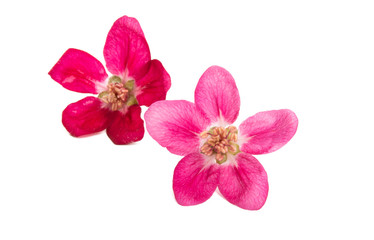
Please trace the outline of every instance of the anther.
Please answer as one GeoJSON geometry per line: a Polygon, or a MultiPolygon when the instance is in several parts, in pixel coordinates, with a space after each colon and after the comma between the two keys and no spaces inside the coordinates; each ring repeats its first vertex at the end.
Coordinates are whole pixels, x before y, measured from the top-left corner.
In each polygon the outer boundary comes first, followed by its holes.
{"type": "Polygon", "coordinates": [[[121,80],[120,78],[116,76],[112,76],[109,80],[108,86],[106,91],[101,92],[98,97],[104,102],[108,104],[110,104],[110,110],[115,111],[122,108],[127,100],[128,96],[129,90],[125,88],[124,84],[119,80],[121,80]]]}
{"type": "Polygon", "coordinates": [[[220,127],[214,127],[210,129],[201,133],[200,136],[203,139],[207,139],[199,151],[204,154],[208,156],[215,155],[216,162],[220,164],[224,163],[227,159],[227,154],[230,153],[234,155],[240,152],[239,147],[236,143],[238,136],[238,132],[237,128],[233,126],[230,126],[226,128],[220,127]]]}

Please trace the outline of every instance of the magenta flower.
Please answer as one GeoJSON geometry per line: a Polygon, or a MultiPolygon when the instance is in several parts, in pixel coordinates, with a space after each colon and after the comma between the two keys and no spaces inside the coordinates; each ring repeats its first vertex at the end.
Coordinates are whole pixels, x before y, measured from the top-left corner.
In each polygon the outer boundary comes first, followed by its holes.
{"type": "Polygon", "coordinates": [[[175,169],[173,179],[173,188],[176,200],[181,205],[194,205],[202,203],[211,197],[217,187],[219,193],[231,203],[243,209],[254,210],[260,209],[265,202],[268,194],[268,186],[267,175],[263,167],[253,155],[269,153],[279,149],[291,139],[296,131],[298,123],[296,115],[291,110],[277,110],[258,113],[248,118],[237,128],[231,125],[237,118],[240,107],[240,97],[233,77],[224,69],[217,66],[212,66],[201,76],[195,91],[195,103],[182,100],[170,101],[160,101],[152,104],[145,114],[145,119],[148,132],[160,145],[167,148],[171,153],[184,156],[175,169]]]}
{"type": "Polygon", "coordinates": [[[104,54],[107,70],[114,75],[109,78],[102,64],[95,58],[86,52],[75,49],[68,49],[59,60],[49,73],[51,77],[65,88],[76,92],[98,94],[97,97],[90,96],[67,106],[62,115],[62,123],[70,134],[76,137],[106,130],[108,137],[116,144],[126,144],[141,140],[144,134],[144,125],[140,115],[141,111],[140,105],[150,106],[154,101],[164,100],[171,84],[169,75],[159,60],[151,60],[150,51],[142,30],[137,20],[124,15],[114,23],[108,34],[104,48],[104,54]]]}

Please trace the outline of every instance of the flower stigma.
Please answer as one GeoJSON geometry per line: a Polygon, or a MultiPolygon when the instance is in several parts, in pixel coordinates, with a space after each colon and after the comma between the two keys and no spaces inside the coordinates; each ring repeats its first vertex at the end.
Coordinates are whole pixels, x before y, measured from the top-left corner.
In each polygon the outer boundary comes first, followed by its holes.
{"type": "Polygon", "coordinates": [[[101,92],[98,96],[104,103],[108,104],[108,105],[112,111],[116,111],[121,109],[126,106],[130,106],[138,103],[135,97],[133,92],[134,88],[134,80],[128,80],[128,81],[124,83],[120,77],[116,76],[111,76],[109,79],[106,91],[101,92]]]}
{"type": "Polygon", "coordinates": [[[200,137],[207,140],[205,142],[202,146],[200,150],[201,153],[210,156],[215,155],[215,159],[218,164],[221,164],[227,161],[227,154],[231,154],[235,155],[240,152],[238,143],[236,143],[238,139],[238,129],[234,126],[230,126],[225,128],[223,127],[212,127],[207,131],[201,132],[200,137]]]}

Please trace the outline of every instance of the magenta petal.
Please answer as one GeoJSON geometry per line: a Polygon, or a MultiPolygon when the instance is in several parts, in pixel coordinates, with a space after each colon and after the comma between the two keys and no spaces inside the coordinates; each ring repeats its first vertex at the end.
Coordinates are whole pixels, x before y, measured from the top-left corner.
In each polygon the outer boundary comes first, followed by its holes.
{"type": "Polygon", "coordinates": [[[260,112],[251,117],[247,118],[239,127],[239,132],[242,137],[249,138],[242,146],[241,151],[252,154],[261,154],[273,152],[283,146],[293,137],[296,132],[298,124],[298,120],[295,114],[290,110],[285,109],[281,110],[277,110],[262,112],[260,112]]]}
{"type": "Polygon", "coordinates": [[[62,122],[65,127],[70,134],[76,137],[88,134],[99,132],[105,129],[108,124],[108,120],[110,116],[110,112],[106,108],[102,108],[101,100],[95,97],[87,97],[79,101],[71,104],[66,107],[62,114],[62,122]]]}
{"type": "Polygon", "coordinates": [[[212,122],[223,121],[229,124],[233,123],[236,119],[239,113],[240,105],[240,100],[239,93],[234,80],[230,73],[224,69],[220,67],[216,66],[212,66],[206,70],[200,79],[197,85],[195,92],[195,103],[198,108],[201,109],[212,122]]]}
{"type": "Polygon", "coordinates": [[[112,112],[112,121],[109,125],[107,129],[107,134],[112,141],[116,144],[120,145],[127,144],[134,142],[139,141],[143,138],[144,134],[144,124],[141,118],[141,109],[139,105],[134,105],[128,108],[125,114],[119,111],[112,112]]]}
{"type": "Polygon", "coordinates": [[[180,205],[187,206],[199,204],[204,202],[210,198],[214,192],[217,187],[218,179],[219,176],[218,165],[214,164],[205,167],[204,156],[198,153],[191,153],[182,159],[178,164],[175,169],[173,179],[173,188],[176,200],[180,205]]]}
{"type": "Polygon", "coordinates": [[[231,203],[241,208],[249,210],[258,210],[263,206],[267,198],[268,192],[268,184],[267,175],[262,165],[258,161],[258,160],[251,155],[243,153],[240,153],[236,158],[237,166],[233,165],[222,165],[220,172],[220,177],[218,186],[219,190],[223,196],[225,198],[231,203]]]}
{"type": "Polygon", "coordinates": [[[144,76],[150,67],[149,62],[151,58],[149,48],[138,21],[134,18],[125,16],[118,19],[113,25],[108,34],[104,48],[104,56],[107,68],[112,74],[124,77],[129,77],[133,79],[138,79],[144,76]]]}
{"type": "Polygon", "coordinates": [[[49,74],[54,80],[60,84],[65,88],[74,91],[84,93],[90,93],[97,94],[98,92],[97,85],[104,81],[108,77],[102,64],[95,58],[89,54],[83,51],[75,49],[68,49],[50,71],[49,74]]]}
{"type": "Polygon", "coordinates": [[[149,106],[153,103],[160,100],[165,100],[167,91],[168,91],[171,85],[171,82],[169,74],[166,71],[160,61],[156,60],[151,60],[151,66],[147,74],[143,78],[136,80],[137,90],[139,92],[136,98],[140,105],[144,105],[149,106]]]}
{"type": "Polygon", "coordinates": [[[151,105],[145,114],[146,127],[150,135],[162,146],[167,148],[172,153],[184,156],[190,153],[199,151],[199,134],[206,129],[209,124],[209,122],[201,112],[197,109],[193,103],[182,100],[176,100],[172,101],[167,100],[163,101],[159,101],[151,105]]]}

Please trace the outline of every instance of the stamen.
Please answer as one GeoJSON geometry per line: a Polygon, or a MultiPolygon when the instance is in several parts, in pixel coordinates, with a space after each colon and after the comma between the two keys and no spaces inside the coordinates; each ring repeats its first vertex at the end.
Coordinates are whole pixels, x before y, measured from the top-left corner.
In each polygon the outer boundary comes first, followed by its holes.
{"type": "Polygon", "coordinates": [[[205,131],[201,133],[200,136],[200,137],[204,139],[208,137],[209,136],[208,131],[205,131]]]}
{"type": "Polygon", "coordinates": [[[208,156],[215,154],[215,158],[217,163],[221,164],[227,161],[227,154],[229,153],[235,155],[240,152],[238,144],[236,144],[238,137],[238,129],[234,126],[230,126],[226,128],[220,127],[214,127],[207,131],[202,132],[199,136],[203,139],[207,139],[199,151],[204,154],[208,156]]]}
{"type": "Polygon", "coordinates": [[[117,76],[111,76],[108,81],[107,90],[100,93],[98,96],[103,102],[109,104],[110,109],[113,111],[119,110],[125,106],[130,106],[138,103],[133,93],[134,88],[135,86],[135,82],[134,80],[130,80],[125,83],[123,83],[121,78],[117,76]]]}

